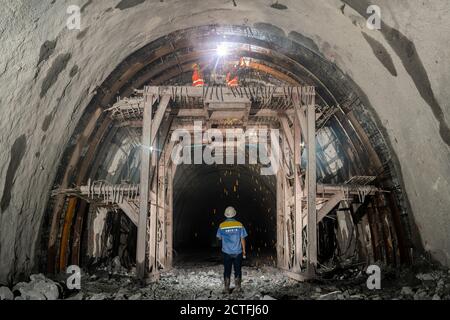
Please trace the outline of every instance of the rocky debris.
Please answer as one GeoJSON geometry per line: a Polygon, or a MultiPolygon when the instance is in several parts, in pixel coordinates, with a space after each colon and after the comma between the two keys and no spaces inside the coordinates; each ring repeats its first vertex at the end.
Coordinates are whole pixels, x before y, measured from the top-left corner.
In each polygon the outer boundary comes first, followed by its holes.
{"type": "Polygon", "coordinates": [[[119,274],[125,271],[120,261],[120,257],[117,256],[112,260],[109,268],[111,273],[114,274],[119,274]]]}
{"type": "Polygon", "coordinates": [[[141,286],[134,279],[132,275],[118,276],[111,277],[103,272],[98,273],[96,277],[88,276],[82,288],[86,300],[181,300],[189,299],[198,300],[288,300],[399,300],[429,300],[450,299],[450,273],[437,271],[417,273],[410,271],[398,272],[400,276],[395,278],[387,272],[384,276],[382,282],[382,290],[369,290],[366,284],[367,276],[363,276],[363,270],[356,268],[350,272],[341,270],[339,276],[310,282],[300,283],[288,277],[278,269],[268,266],[245,266],[243,270],[242,292],[233,292],[234,283],[232,279],[231,295],[223,295],[222,266],[218,263],[210,265],[201,264],[177,268],[162,274],[159,282],[141,286]],[[423,276],[423,274],[432,274],[432,276],[423,276]],[[350,275],[345,277],[341,279],[343,274],[350,275]]]}
{"type": "Polygon", "coordinates": [[[222,294],[223,284],[222,274],[224,269],[219,262],[188,265],[162,273],[159,282],[142,285],[135,278],[135,270],[129,271],[122,266],[118,258],[112,260],[98,269],[92,274],[82,273],[82,285],[81,292],[68,291],[64,293],[58,288],[59,284],[41,275],[34,275],[30,277],[30,282],[17,284],[12,291],[5,287],[0,288],[0,299],[33,300],[53,300],[63,297],[69,300],[226,300],[372,300],[450,300],[450,272],[438,269],[415,272],[407,268],[398,272],[395,278],[387,271],[383,274],[382,283],[382,289],[372,291],[367,288],[367,276],[362,275],[364,270],[352,267],[353,271],[338,270],[338,276],[320,277],[316,281],[300,283],[294,280],[278,269],[265,265],[244,266],[243,271],[242,292],[235,292],[233,278],[231,282],[231,293],[226,295],[222,294]],[[353,274],[354,278],[346,276],[353,274]]]}
{"type": "Polygon", "coordinates": [[[0,300],[14,300],[14,295],[11,290],[7,287],[0,287],[0,300]]]}
{"type": "Polygon", "coordinates": [[[400,294],[405,297],[410,297],[414,295],[414,292],[411,287],[403,287],[401,290],[400,294]]]}
{"type": "Polygon", "coordinates": [[[47,278],[43,274],[29,276],[31,281],[27,283],[23,282],[19,283],[14,287],[12,291],[16,296],[20,296],[24,300],[58,300],[60,295],[60,291],[58,285],[53,281],[47,278]]]}
{"type": "Polygon", "coordinates": [[[423,289],[419,289],[414,295],[414,300],[429,300],[429,297],[427,291],[423,289]]]}
{"type": "Polygon", "coordinates": [[[342,292],[340,291],[335,291],[333,292],[332,292],[322,295],[317,299],[320,300],[342,300],[340,299],[341,297],[343,298],[342,292]]]}
{"type": "Polygon", "coordinates": [[[136,293],[138,294],[133,295],[127,299],[133,301],[134,301],[143,299],[142,298],[142,294],[140,293],[136,293]]]}
{"type": "Polygon", "coordinates": [[[439,278],[439,274],[437,273],[420,273],[416,275],[416,278],[423,281],[433,281],[438,279],[439,278]]]}
{"type": "Polygon", "coordinates": [[[80,292],[81,293],[77,293],[76,295],[71,296],[65,300],[67,300],[79,301],[83,300],[84,296],[84,294],[80,292]]]}
{"type": "MultiPolygon", "coordinates": [[[[222,288],[223,284],[222,275],[223,271],[221,265],[216,265],[212,267],[208,266],[189,267],[178,269],[173,269],[171,272],[163,273],[158,283],[152,283],[142,287],[137,284],[132,277],[128,276],[108,277],[104,276],[94,277],[88,277],[82,288],[84,295],[84,299],[90,300],[94,299],[133,300],[172,300],[188,299],[203,300],[234,299],[243,300],[276,299],[276,293],[281,291],[286,284],[294,286],[297,282],[289,279],[276,269],[256,268],[245,268],[243,272],[242,292],[233,292],[229,295],[222,294],[222,288]]],[[[230,289],[234,290],[234,280],[230,289]]]]}
{"type": "Polygon", "coordinates": [[[98,293],[100,294],[96,294],[92,296],[89,300],[97,301],[106,300],[107,300],[108,297],[103,293],[98,293]]]}

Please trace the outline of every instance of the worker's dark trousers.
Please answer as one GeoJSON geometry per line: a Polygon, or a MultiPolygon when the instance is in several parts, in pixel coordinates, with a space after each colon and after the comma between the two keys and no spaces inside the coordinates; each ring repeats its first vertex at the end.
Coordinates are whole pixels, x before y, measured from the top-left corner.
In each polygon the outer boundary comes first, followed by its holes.
{"type": "Polygon", "coordinates": [[[243,254],[235,255],[231,255],[224,253],[223,252],[224,262],[224,278],[231,278],[232,269],[234,266],[235,278],[242,278],[242,266],[243,254]]]}

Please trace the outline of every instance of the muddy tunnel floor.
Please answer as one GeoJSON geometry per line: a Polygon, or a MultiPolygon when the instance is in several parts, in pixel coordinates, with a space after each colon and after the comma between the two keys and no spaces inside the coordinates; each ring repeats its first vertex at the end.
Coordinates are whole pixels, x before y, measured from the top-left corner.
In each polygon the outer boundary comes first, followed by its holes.
{"type": "Polygon", "coordinates": [[[334,271],[331,276],[310,282],[299,282],[290,278],[281,270],[274,267],[264,259],[245,261],[243,269],[243,291],[239,293],[222,294],[222,275],[223,269],[219,260],[213,259],[206,263],[203,258],[201,263],[193,259],[179,263],[171,271],[162,273],[159,282],[143,285],[136,283],[134,271],[127,271],[119,265],[112,265],[83,276],[82,290],[78,292],[67,293],[65,299],[70,300],[246,300],[250,301],[261,300],[446,300],[450,299],[450,271],[445,269],[425,267],[414,270],[409,269],[401,270],[390,268],[385,271],[382,281],[382,289],[372,291],[367,288],[367,277],[362,268],[356,266],[334,271]]]}

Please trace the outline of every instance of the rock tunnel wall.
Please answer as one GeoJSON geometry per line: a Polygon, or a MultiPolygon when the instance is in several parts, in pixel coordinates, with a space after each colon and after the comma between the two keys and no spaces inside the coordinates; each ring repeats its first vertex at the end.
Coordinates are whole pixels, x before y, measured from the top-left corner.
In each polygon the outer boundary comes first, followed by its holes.
{"type": "Polygon", "coordinates": [[[85,109],[102,83],[125,58],[146,44],[173,31],[199,26],[214,24],[236,25],[263,28],[272,33],[289,37],[334,64],[355,82],[366,105],[370,106],[379,126],[390,146],[417,228],[417,237],[434,258],[446,265],[450,264],[449,208],[450,204],[450,166],[448,125],[450,114],[448,103],[450,96],[450,54],[447,49],[450,36],[449,3],[445,0],[423,3],[419,1],[372,1],[382,7],[383,31],[369,31],[365,26],[363,1],[339,1],[329,0],[307,1],[282,0],[283,6],[271,6],[272,1],[208,1],[207,7],[202,1],[49,1],[33,1],[21,2],[10,0],[0,6],[0,80],[0,104],[2,112],[0,119],[0,192],[2,196],[0,210],[0,282],[7,282],[36,268],[36,255],[40,231],[49,194],[66,147],[73,144],[72,135],[85,109]],[[82,31],[71,31],[66,28],[67,6],[77,3],[82,9],[82,31]]]}

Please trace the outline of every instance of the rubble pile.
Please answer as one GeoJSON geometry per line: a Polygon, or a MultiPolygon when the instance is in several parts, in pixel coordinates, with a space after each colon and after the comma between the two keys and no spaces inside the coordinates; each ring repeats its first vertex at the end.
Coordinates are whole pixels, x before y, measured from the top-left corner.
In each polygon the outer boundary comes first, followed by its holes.
{"type": "Polygon", "coordinates": [[[227,298],[231,299],[252,300],[269,299],[278,292],[282,291],[284,287],[296,285],[295,281],[288,278],[277,270],[270,267],[256,268],[257,267],[248,268],[242,272],[244,277],[243,284],[245,291],[224,296],[222,292],[222,275],[223,271],[221,265],[211,267],[189,267],[178,269],[174,269],[170,272],[162,274],[159,282],[141,286],[136,283],[133,277],[116,276],[92,277],[82,285],[82,290],[83,298],[90,300],[106,299],[111,300],[139,300],[143,299],[166,300],[182,300],[186,299],[203,300],[214,300],[227,298]]]}
{"type": "Polygon", "coordinates": [[[30,282],[21,282],[17,284],[11,289],[7,287],[0,287],[0,300],[58,300],[61,296],[63,289],[61,285],[56,282],[47,278],[41,274],[40,274],[30,276],[30,282]]]}
{"type": "Polygon", "coordinates": [[[82,273],[82,285],[80,291],[68,291],[63,282],[49,279],[42,275],[32,275],[29,282],[20,282],[12,288],[0,287],[0,300],[55,300],[59,299],[76,300],[217,300],[225,299],[234,300],[450,300],[450,271],[438,268],[416,271],[409,269],[392,271],[384,269],[381,290],[368,290],[367,285],[367,276],[361,267],[346,268],[322,274],[320,278],[314,281],[301,283],[290,278],[282,271],[271,266],[250,265],[243,268],[243,292],[233,292],[227,296],[222,293],[222,266],[218,263],[184,265],[162,274],[159,282],[143,285],[136,281],[135,271],[123,268],[115,258],[111,263],[90,274],[82,273]]]}
{"type": "Polygon", "coordinates": [[[322,279],[311,282],[301,283],[291,279],[278,269],[266,266],[260,267],[245,267],[243,273],[243,292],[226,295],[222,294],[222,267],[218,264],[213,266],[192,266],[174,269],[170,272],[162,274],[159,282],[142,286],[135,282],[132,276],[107,275],[92,277],[83,284],[82,291],[69,299],[102,300],[203,300],[216,300],[220,299],[241,300],[384,300],[433,300],[450,299],[450,272],[445,270],[436,270],[426,273],[413,274],[409,271],[403,271],[397,278],[384,277],[382,281],[382,289],[372,291],[368,289],[366,284],[367,276],[362,272],[354,270],[344,272],[355,277],[344,278],[340,275],[328,280],[322,279]]]}

